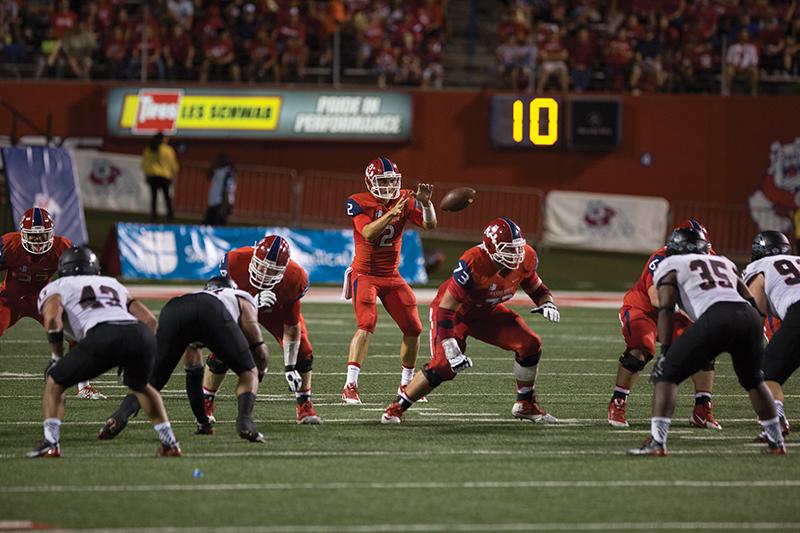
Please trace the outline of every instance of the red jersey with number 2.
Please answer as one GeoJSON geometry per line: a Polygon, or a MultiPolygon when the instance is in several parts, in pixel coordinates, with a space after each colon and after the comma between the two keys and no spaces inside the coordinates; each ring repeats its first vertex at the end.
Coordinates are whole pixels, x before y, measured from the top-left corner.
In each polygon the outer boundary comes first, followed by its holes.
{"type": "Polygon", "coordinates": [[[392,276],[399,275],[398,271],[402,241],[403,232],[405,225],[408,220],[420,227],[423,225],[421,204],[412,196],[406,204],[400,217],[386,227],[383,233],[374,241],[370,241],[363,237],[362,230],[368,224],[379,218],[401,200],[412,195],[412,190],[402,189],[397,199],[383,204],[369,192],[363,192],[355,194],[348,198],[346,206],[346,213],[352,220],[354,231],[355,257],[351,266],[357,272],[368,275],[381,276],[392,276]]]}
{"type": "Polygon", "coordinates": [[[2,246],[0,250],[0,270],[8,270],[1,289],[21,293],[26,293],[36,296],[57,271],[59,257],[64,251],[72,246],[71,240],[61,236],[55,236],[53,246],[45,254],[33,254],[25,250],[22,245],[20,232],[11,232],[2,236],[2,246]]]}

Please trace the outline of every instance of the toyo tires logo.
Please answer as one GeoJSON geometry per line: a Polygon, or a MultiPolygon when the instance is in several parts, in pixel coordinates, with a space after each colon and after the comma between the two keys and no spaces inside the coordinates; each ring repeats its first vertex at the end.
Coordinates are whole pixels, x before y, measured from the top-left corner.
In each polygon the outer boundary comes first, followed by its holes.
{"type": "Polygon", "coordinates": [[[170,134],[175,133],[183,91],[176,89],[141,89],[138,93],[136,115],[131,129],[134,134],[151,134],[159,132],[170,134]]]}

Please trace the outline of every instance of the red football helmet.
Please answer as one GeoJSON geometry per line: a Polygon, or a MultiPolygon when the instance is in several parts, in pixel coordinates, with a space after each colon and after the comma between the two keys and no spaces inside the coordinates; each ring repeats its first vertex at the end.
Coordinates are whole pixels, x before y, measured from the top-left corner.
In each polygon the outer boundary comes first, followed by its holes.
{"type": "Polygon", "coordinates": [[[253,255],[248,269],[251,284],[258,289],[265,290],[271,289],[281,281],[290,258],[290,250],[288,242],[282,237],[275,235],[268,235],[255,245],[253,255]]]}
{"type": "Polygon", "coordinates": [[[698,221],[694,218],[690,218],[683,221],[677,225],[674,229],[694,229],[700,232],[701,236],[709,243],[709,247],[711,246],[711,242],[710,237],[706,228],[698,221]]]}
{"type": "Polygon", "coordinates": [[[525,258],[525,248],[526,242],[522,235],[519,226],[510,219],[505,217],[499,217],[495,219],[485,228],[483,236],[483,246],[489,255],[493,260],[507,268],[512,269],[518,268],[525,258]]]}
{"type": "Polygon", "coordinates": [[[45,209],[38,207],[33,207],[25,212],[22,217],[19,224],[19,230],[21,234],[21,242],[24,249],[30,253],[39,255],[47,252],[52,248],[54,241],[54,224],[51,215],[45,209]]]}
{"type": "Polygon", "coordinates": [[[383,200],[391,200],[395,199],[399,196],[401,185],[401,174],[396,164],[386,157],[382,156],[370,162],[365,171],[365,182],[368,189],[376,198],[383,200]]]}

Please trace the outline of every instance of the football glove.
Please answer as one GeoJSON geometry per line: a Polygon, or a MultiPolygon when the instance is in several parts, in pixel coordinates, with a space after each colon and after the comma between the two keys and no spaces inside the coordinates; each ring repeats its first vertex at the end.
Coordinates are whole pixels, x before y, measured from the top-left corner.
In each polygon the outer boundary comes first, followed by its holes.
{"type": "Polygon", "coordinates": [[[556,323],[560,322],[560,313],[556,305],[552,302],[547,302],[537,307],[531,308],[530,313],[539,313],[543,315],[546,319],[556,323]]]}
{"type": "Polygon", "coordinates": [[[473,365],[471,360],[469,357],[462,353],[455,338],[451,337],[443,340],[441,344],[452,370],[456,373],[465,369],[471,368],[473,365]]]}
{"type": "Polygon", "coordinates": [[[259,292],[256,298],[258,308],[270,308],[277,302],[277,297],[273,291],[269,290],[264,290],[259,292]]]}
{"type": "Polygon", "coordinates": [[[296,369],[294,365],[285,366],[285,378],[288,384],[289,390],[294,393],[299,392],[302,388],[302,378],[300,374],[296,369]]]}

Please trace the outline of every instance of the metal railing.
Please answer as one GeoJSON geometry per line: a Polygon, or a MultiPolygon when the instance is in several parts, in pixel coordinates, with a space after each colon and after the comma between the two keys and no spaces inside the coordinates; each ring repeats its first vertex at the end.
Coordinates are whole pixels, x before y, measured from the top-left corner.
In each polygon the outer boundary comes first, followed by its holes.
{"type": "MultiPolygon", "coordinates": [[[[318,171],[298,171],[282,168],[244,166],[237,168],[237,192],[232,218],[239,221],[261,223],[271,222],[303,226],[347,226],[349,221],[345,213],[346,199],[352,194],[365,190],[362,176],[318,171]]],[[[478,201],[460,213],[438,213],[439,225],[433,235],[459,239],[479,240],[483,229],[489,221],[501,214],[510,217],[522,227],[530,241],[538,241],[542,231],[543,192],[539,189],[519,187],[499,187],[476,185],[478,201]]],[[[182,165],[180,176],[176,181],[175,204],[177,211],[198,216],[206,210],[207,202],[209,164],[190,161],[182,165]]],[[[443,192],[462,185],[451,183],[438,183],[436,187],[436,198],[441,198],[443,192]]]]}

